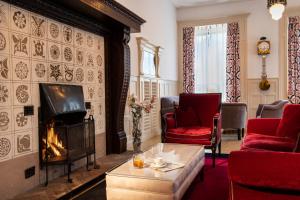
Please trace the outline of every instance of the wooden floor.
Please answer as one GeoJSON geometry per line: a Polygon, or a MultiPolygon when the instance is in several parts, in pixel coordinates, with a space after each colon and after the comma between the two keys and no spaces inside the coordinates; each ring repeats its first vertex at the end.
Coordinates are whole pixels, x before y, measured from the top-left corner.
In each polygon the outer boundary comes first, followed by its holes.
{"type": "MultiPolygon", "coordinates": [[[[100,169],[92,169],[91,171],[87,171],[84,167],[80,169],[73,172],[72,175],[73,183],[66,183],[66,176],[50,181],[47,187],[43,186],[39,186],[28,192],[24,194],[19,195],[12,200],[47,200],[58,199],[70,192],[80,187],[86,183],[102,175],[109,170],[122,163],[132,157],[132,151],[128,151],[122,154],[115,154],[109,155],[97,160],[97,163],[101,165],[100,169]]],[[[237,135],[231,134],[227,135],[222,135],[222,153],[228,154],[232,151],[240,149],[241,141],[237,141],[237,135]]],[[[144,151],[148,149],[155,144],[159,143],[161,140],[160,136],[156,136],[142,143],[142,150],[144,151]]]]}
{"type": "MultiPolygon", "coordinates": [[[[240,149],[240,147],[242,140],[238,140],[236,134],[224,134],[226,135],[222,135],[222,143],[221,150],[222,148],[222,153],[227,154],[228,154],[232,151],[235,151],[240,149]]],[[[148,149],[155,144],[160,142],[161,141],[161,137],[160,136],[156,136],[142,143],[142,150],[144,151],[148,149]]]]}

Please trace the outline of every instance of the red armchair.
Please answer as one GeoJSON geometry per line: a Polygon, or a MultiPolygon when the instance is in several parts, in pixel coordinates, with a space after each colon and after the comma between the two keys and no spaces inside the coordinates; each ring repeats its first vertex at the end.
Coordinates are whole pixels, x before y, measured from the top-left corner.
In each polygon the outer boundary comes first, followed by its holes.
{"type": "Polygon", "coordinates": [[[241,150],[263,150],[276,151],[289,152],[298,151],[299,136],[300,130],[300,125],[299,121],[300,117],[300,104],[289,104],[285,106],[282,119],[254,119],[248,120],[247,134],[242,143],[241,150]]]}
{"type": "Polygon", "coordinates": [[[215,162],[216,150],[218,146],[219,154],[221,151],[221,116],[220,112],[221,104],[221,94],[217,93],[212,93],[210,94],[180,94],[179,99],[179,107],[172,113],[168,113],[164,115],[165,125],[166,123],[165,131],[165,135],[164,142],[173,143],[196,144],[203,145],[207,148],[209,148],[212,150],[213,162],[213,166],[215,166],[215,162]]]}
{"type": "Polygon", "coordinates": [[[228,168],[230,184],[229,200],[300,200],[300,155],[296,153],[263,151],[238,151],[230,153],[228,168]]]}
{"type": "Polygon", "coordinates": [[[241,146],[241,151],[231,152],[228,165],[229,170],[230,190],[230,195],[229,200],[281,200],[285,199],[292,200],[300,200],[300,166],[299,141],[300,125],[299,121],[300,117],[300,104],[290,104],[285,106],[282,119],[253,119],[248,121],[247,134],[241,146]]]}

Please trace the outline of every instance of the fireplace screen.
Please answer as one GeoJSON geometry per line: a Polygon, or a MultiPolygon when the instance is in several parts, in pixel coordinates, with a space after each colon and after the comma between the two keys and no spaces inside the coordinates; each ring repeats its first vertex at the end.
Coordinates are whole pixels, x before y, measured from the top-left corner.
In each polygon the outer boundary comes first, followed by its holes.
{"type": "Polygon", "coordinates": [[[41,127],[41,129],[42,157],[43,165],[46,162],[56,162],[68,160],[70,161],[74,161],[84,157],[88,154],[94,154],[94,147],[95,143],[93,135],[94,127],[94,123],[93,119],[86,119],[85,122],[72,125],[64,125],[60,123],[54,122],[41,127]]]}
{"type": "Polygon", "coordinates": [[[40,84],[40,89],[41,105],[39,115],[39,132],[40,160],[41,168],[46,168],[46,185],[48,182],[48,166],[53,165],[68,165],[68,181],[73,182],[70,177],[71,171],[71,167],[73,162],[83,158],[87,159],[86,167],[89,168],[89,156],[94,154],[94,164],[96,167],[95,150],[95,125],[93,116],[91,114],[88,119],[83,119],[86,114],[82,88],[81,86],[52,84],[40,84]]]}
{"type": "MultiPolygon", "coordinates": [[[[48,165],[67,164],[68,166],[68,181],[71,182],[70,174],[71,170],[71,166],[74,161],[87,157],[87,161],[89,155],[95,154],[95,138],[94,121],[91,115],[91,117],[85,120],[84,122],[70,125],[64,125],[63,122],[52,122],[48,124],[44,125],[40,125],[40,154],[41,168],[46,167],[46,171],[48,171],[48,165]]],[[[87,163],[87,169],[88,167],[88,161],[87,163]]],[[[45,177],[48,179],[48,176],[45,177]]]]}

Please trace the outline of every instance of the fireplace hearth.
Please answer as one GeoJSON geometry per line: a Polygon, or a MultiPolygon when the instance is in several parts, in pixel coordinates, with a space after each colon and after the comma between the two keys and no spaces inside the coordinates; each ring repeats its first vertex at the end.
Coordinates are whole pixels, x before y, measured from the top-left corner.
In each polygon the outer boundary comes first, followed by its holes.
{"type": "MultiPolygon", "coordinates": [[[[86,158],[86,167],[89,171],[89,156],[94,155],[94,161],[95,159],[95,126],[93,116],[91,115],[87,118],[85,118],[87,112],[86,111],[82,86],[55,84],[39,84],[40,90],[40,97],[41,105],[39,115],[39,143],[40,165],[42,169],[45,168],[46,174],[46,186],[48,183],[48,167],[52,165],[63,165],[67,166],[68,182],[72,182],[71,175],[71,169],[73,162],[85,158],[86,158]]],[[[96,167],[96,162],[94,162],[94,167],[96,167]]]]}

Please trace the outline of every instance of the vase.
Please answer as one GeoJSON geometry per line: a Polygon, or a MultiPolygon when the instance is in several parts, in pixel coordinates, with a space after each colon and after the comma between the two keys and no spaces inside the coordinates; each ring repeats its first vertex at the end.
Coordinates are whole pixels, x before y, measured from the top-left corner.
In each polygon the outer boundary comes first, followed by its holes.
{"type": "Polygon", "coordinates": [[[135,115],[134,113],[133,118],[133,128],[132,132],[133,140],[133,149],[135,153],[137,153],[141,152],[141,136],[142,134],[140,126],[141,117],[141,113],[140,115],[135,115]]]}

